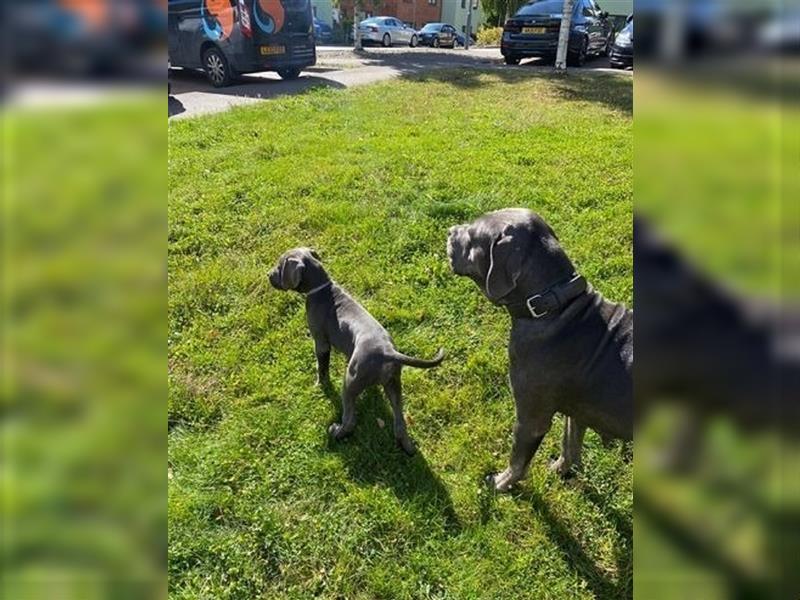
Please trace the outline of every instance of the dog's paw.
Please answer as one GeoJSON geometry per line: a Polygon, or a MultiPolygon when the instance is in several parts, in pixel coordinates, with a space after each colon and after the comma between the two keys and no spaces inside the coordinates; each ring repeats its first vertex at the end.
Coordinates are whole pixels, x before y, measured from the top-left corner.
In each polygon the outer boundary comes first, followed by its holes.
{"type": "Polygon", "coordinates": [[[485,481],[487,485],[495,490],[495,491],[503,493],[510,490],[518,480],[518,478],[514,476],[510,469],[507,469],[500,473],[490,474],[486,476],[485,481]]]}
{"type": "Polygon", "coordinates": [[[334,423],[329,426],[328,431],[329,435],[335,440],[339,440],[347,436],[350,433],[345,430],[342,425],[338,423],[334,423]]]}
{"type": "Polygon", "coordinates": [[[567,478],[574,474],[572,467],[566,460],[563,456],[559,456],[559,458],[554,460],[550,462],[549,467],[550,471],[558,475],[563,478],[567,478]]]}
{"type": "Polygon", "coordinates": [[[416,446],[410,438],[406,437],[404,438],[397,438],[396,441],[397,445],[409,456],[413,456],[416,452],[416,446]]]}
{"type": "Polygon", "coordinates": [[[321,378],[317,377],[314,384],[317,388],[327,389],[331,387],[332,386],[331,382],[329,378],[321,378]]]}

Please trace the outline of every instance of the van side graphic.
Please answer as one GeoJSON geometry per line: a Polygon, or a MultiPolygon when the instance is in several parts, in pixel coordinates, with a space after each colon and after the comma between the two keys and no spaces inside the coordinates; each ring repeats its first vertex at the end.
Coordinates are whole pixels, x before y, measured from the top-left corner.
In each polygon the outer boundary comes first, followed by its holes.
{"type": "Polygon", "coordinates": [[[283,6],[279,0],[254,0],[253,12],[255,23],[266,33],[277,33],[282,29],[284,22],[284,10],[283,6]]]}
{"type": "Polygon", "coordinates": [[[204,31],[207,37],[216,41],[227,39],[233,31],[234,23],[234,13],[230,0],[200,0],[201,20],[204,31]]]}

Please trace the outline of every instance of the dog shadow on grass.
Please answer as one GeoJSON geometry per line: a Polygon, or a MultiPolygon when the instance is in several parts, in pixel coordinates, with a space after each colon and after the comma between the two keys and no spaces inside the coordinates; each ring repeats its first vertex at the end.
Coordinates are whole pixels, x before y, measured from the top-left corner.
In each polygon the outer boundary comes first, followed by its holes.
{"type": "MultiPolygon", "coordinates": [[[[580,488],[588,501],[596,505],[619,534],[620,542],[615,548],[615,559],[619,581],[615,582],[601,566],[597,564],[571,532],[568,524],[555,514],[548,503],[538,492],[531,490],[518,491],[514,496],[519,501],[529,503],[541,522],[549,539],[558,547],[568,562],[569,566],[588,586],[596,598],[622,600],[630,600],[633,596],[632,576],[633,556],[633,532],[631,520],[608,505],[600,493],[587,482],[581,482],[580,488]]],[[[481,499],[481,512],[484,516],[483,522],[491,518],[497,496],[493,491],[482,490],[481,499]]]]}
{"type": "MultiPolygon", "coordinates": [[[[357,424],[353,434],[342,440],[327,439],[330,450],[340,456],[343,464],[352,480],[361,485],[377,485],[391,489],[399,501],[432,522],[442,521],[446,532],[455,536],[461,529],[461,524],[456,513],[449,493],[440,479],[432,470],[419,447],[413,456],[406,455],[396,444],[393,432],[393,416],[386,399],[377,387],[364,392],[357,401],[357,424]]],[[[331,386],[327,386],[322,390],[335,407],[336,419],[341,415],[341,403],[338,390],[331,386]]],[[[414,440],[413,426],[409,426],[409,433],[414,440]]]]}
{"type": "Polygon", "coordinates": [[[622,516],[609,509],[599,496],[587,486],[585,493],[588,499],[599,507],[604,514],[614,525],[625,540],[618,548],[616,559],[619,580],[616,582],[597,564],[571,532],[569,526],[553,512],[547,501],[536,491],[520,494],[520,498],[530,502],[532,509],[539,516],[549,538],[562,551],[570,566],[586,583],[596,598],[629,600],[633,598],[632,577],[632,527],[622,516]]]}
{"type": "Polygon", "coordinates": [[[596,506],[616,530],[619,536],[619,542],[615,547],[615,560],[619,579],[616,588],[616,598],[632,598],[633,592],[633,526],[631,516],[622,513],[609,505],[608,501],[591,483],[585,482],[579,487],[587,500],[596,506]]]}

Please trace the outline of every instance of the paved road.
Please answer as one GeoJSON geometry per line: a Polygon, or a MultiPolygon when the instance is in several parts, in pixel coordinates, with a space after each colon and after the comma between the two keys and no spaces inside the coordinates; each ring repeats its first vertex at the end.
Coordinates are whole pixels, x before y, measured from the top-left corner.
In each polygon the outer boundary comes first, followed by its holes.
{"type": "MultiPolygon", "coordinates": [[[[282,81],[276,73],[266,72],[243,76],[237,85],[218,89],[212,87],[199,72],[176,69],[171,70],[170,77],[172,95],[169,100],[169,118],[185,118],[228,110],[232,106],[254,104],[280,95],[295,94],[316,86],[339,88],[354,87],[433,69],[463,66],[489,68],[548,68],[535,59],[525,62],[519,67],[508,67],[502,64],[502,56],[497,48],[474,48],[469,51],[425,48],[371,48],[357,53],[347,47],[321,46],[317,48],[318,56],[317,64],[303,73],[301,77],[293,81],[282,81]]],[[[602,69],[609,67],[605,59],[598,59],[588,64],[589,68],[602,69]]]]}

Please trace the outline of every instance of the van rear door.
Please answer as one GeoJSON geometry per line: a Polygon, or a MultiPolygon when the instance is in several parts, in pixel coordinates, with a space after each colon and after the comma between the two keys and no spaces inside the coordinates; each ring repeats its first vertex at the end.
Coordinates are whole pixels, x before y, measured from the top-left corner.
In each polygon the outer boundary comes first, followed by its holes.
{"type": "Polygon", "coordinates": [[[273,55],[277,58],[289,59],[293,57],[300,58],[307,54],[312,60],[314,56],[313,21],[310,0],[253,0],[251,13],[253,38],[262,56],[266,57],[273,55]]]}

